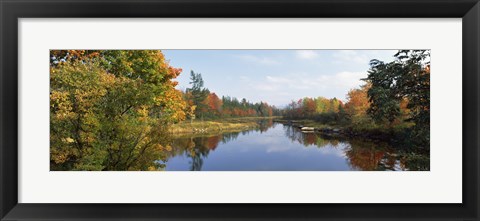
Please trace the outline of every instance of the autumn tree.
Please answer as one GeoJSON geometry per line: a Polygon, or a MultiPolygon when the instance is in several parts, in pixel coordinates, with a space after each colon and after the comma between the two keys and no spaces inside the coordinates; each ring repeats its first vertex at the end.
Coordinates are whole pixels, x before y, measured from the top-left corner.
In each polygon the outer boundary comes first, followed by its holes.
{"type": "Polygon", "coordinates": [[[205,103],[207,107],[206,114],[207,114],[211,117],[218,117],[221,115],[222,111],[222,107],[223,103],[221,99],[214,93],[209,93],[204,103],[205,103]]]}
{"type": "Polygon", "coordinates": [[[265,102],[260,102],[260,104],[258,106],[258,112],[259,116],[266,117],[272,116],[272,108],[265,102]]]}
{"type": "Polygon", "coordinates": [[[311,117],[315,115],[316,113],[316,104],[314,100],[315,99],[309,98],[304,98],[303,101],[303,105],[302,103],[304,115],[307,117],[311,117]]]}
{"type": "Polygon", "coordinates": [[[370,87],[368,84],[362,86],[358,89],[353,89],[348,92],[347,97],[348,101],[345,105],[345,112],[349,115],[351,119],[353,124],[364,124],[370,119],[367,114],[367,112],[370,106],[370,102],[367,94],[370,87]]]}
{"type": "Polygon", "coordinates": [[[318,97],[315,99],[316,107],[316,113],[324,113],[330,110],[330,103],[329,99],[328,99],[324,97],[318,97]]]}
{"type": "Polygon", "coordinates": [[[347,122],[343,119],[347,116],[346,115],[343,102],[335,98],[329,99],[322,97],[312,98],[306,97],[297,101],[292,101],[282,112],[283,116],[290,119],[312,119],[324,123],[330,123],[334,124],[339,123],[345,124],[347,122]]]}
{"type": "Polygon", "coordinates": [[[68,51],[51,51],[50,75],[51,87],[50,101],[51,135],[51,165],[53,170],[150,170],[161,169],[161,165],[156,163],[158,159],[165,158],[165,151],[169,151],[168,125],[185,119],[185,110],[186,105],[182,98],[181,92],[175,89],[177,83],[173,80],[180,74],[181,70],[169,66],[161,52],[157,50],[121,50],[79,51],[72,50],[68,51]]]}
{"type": "Polygon", "coordinates": [[[243,97],[240,102],[236,97],[222,96],[222,116],[225,117],[264,117],[273,116],[275,110],[279,114],[279,110],[274,108],[274,107],[269,105],[265,102],[260,102],[254,103],[250,102],[243,97]]]}

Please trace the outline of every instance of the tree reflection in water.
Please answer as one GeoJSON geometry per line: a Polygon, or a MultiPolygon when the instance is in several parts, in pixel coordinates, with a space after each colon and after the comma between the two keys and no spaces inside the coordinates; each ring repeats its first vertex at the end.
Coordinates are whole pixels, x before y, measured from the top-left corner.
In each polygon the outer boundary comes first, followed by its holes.
{"type": "Polygon", "coordinates": [[[244,136],[250,133],[254,132],[258,132],[262,133],[266,131],[274,125],[272,118],[267,120],[259,120],[257,123],[259,128],[237,132],[230,132],[217,135],[206,135],[202,134],[196,135],[192,135],[188,138],[179,138],[174,140],[172,144],[174,149],[171,153],[168,158],[171,158],[176,156],[183,155],[187,156],[190,160],[189,162],[191,171],[200,171],[202,168],[204,158],[207,158],[210,152],[215,150],[220,142],[227,143],[232,141],[238,138],[240,134],[244,136]]]}
{"type": "Polygon", "coordinates": [[[419,155],[412,155],[403,156],[404,154],[398,150],[393,148],[386,143],[382,142],[367,141],[367,140],[339,137],[334,137],[311,132],[303,132],[296,128],[284,124],[285,134],[290,140],[300,143],[306,147],[311,146],[315,146],[319,148],[330,147],[338,148],[340,143],[343,144],[343,151],[351,168],[355,170],[371,171],[378,170],[429,170],[429,160],[419,155]]]}
{"type": "Polygon", "coordinates": [[[187,156],[190,160],[189,162],[191,171],[200,171],[202,168],[204,158],[207,158],[210,152],[215,150],[220,142],[227,143],[236,139],[239,135],[241,133],[244,135],[249,131],[242,131],[244,132],[227,133],[222,134],[218,135],[202,135],[192,136],[188,138],[179,138],[174,140],[172,144],[174,148],[169,157],[170,158],[181,155],[187,156]]]}
{"type": "MultiPolygon", "coordinates": [[[[429,162],[420,156],[406,157],[397,149],[393,148],[387,144],[357,139],[337,137],[333,137],[311,132],[306,133],[296,128],[285,125],[283,127],[284,135],[294,143],[299,143],[305,147],[326,148],[333,148],[343,155],[349,167],[353,170],[371,171],[380,170],[429,170],[429,162]]],[[[275,124],[271,121],[261,121],[257,129],[238,132],[233,132],[214,135],[193,135],[189,137],[175,139],[172,145],[173,149],[167,158],[172,158],[176,156],[186,156],[189,160],[190,170],[195,171],[202,170],[203,163],[210,153],[214,151],[220,143],[224,144],[235,141],[241,135],[246,137],[250,133],[264,133],[275,124]]]]}
{"type": "Polygon", "coordinates": [[[358,140],[350,139],[348,141],[337,138],[327,136],[311,132],[302,132],[299,130],[290,126],[284,126],[286,130],[285,131],[286,136],[290,138],[290,139],[306,146],[315,146],[319,148],[330,147],[337,148],[341,146],[344,153],[347,158],[351,168],[357,170],[368,170],[366,171],[376,170],[380,168],[391,169],[395,168],[395,161],[393,161],[393,166],[391,159],[383,161],[387,151],[393,151],[392,149],[388,149],[385,144],[377,144],[373,142],[367,142],[358,140]],[[380,164],[384,163],[385,162],[388,164],[381,166],[380,164]],[[346,145],[338,145],[341,143],[346,145]]]}

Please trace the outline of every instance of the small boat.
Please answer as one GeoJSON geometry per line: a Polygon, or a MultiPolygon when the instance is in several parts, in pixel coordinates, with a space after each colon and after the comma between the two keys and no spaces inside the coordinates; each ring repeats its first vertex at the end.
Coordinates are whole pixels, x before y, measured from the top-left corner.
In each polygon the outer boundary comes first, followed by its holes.
{"type": "Polygon", "coordinates": [[[304,131],[313,131],[316,129],[313,127],[302,127],[301,130],[304,131]]]}
{"type": "Polygon", "coordinates": [[[301,133],[309,134],[312,133],[312,134],[316,132],[314,131],[306,130],[302,130],[301,133]]]}

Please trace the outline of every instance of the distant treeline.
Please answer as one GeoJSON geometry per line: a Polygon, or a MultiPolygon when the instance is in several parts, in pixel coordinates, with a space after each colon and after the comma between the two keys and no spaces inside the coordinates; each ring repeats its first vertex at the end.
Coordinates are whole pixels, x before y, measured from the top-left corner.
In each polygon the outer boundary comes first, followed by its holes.
{"type": "Polygon", "coordinates": [[[203,86],[204,82],[200,73],[196,73],[192,70],[190,74],[190,83],[191,87],[187,88],[183,93],[183,97],[187,104],[188,116],[191,119],[205,118],[210,119],[230,117],[268,117],[276,115],[280,115],[280,110],[274,106],[272,106],[265,102],[260,102],[254,103],[247,101],[244,97],[241,101],[234,97],[224,96],[220,99],[216,94],[203,86]]]}

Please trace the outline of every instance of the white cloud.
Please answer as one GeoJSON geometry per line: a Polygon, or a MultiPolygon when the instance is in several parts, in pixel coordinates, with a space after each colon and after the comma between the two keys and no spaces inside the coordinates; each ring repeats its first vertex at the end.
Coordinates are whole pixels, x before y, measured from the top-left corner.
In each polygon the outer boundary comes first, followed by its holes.
{"type": "Polygon", "coordinates": [[[270,76],[266,76],[266,78],[267,82],[274,83],[288,83],[292,80],[291,79],[283,77],[276,77],[270,76]]]}
{"type": "Polygon", "coordinates": [[[275,92],[279,90],[280,89],[279,85],[272,84],[268,83],[256,83],[252,85],[254,89],[261,91],[275,92]]]}
{"type": "MultiPolygon", "coordinates": [[[[304,94],[307,96],[325,96],[325,94],[330,94],[334,91],[339,91],[345,94],[351,89],[356,88],[363,84],[362,78],[367,76],[367,72],[349,72],[345,71],[332,74],[315,75],[301,74],[294,74],[286,76],[267,76],[263,79],[259,79],[250,83],[251,88],[261,94],[264,92],[268,92],[268,94],[273,94],[280,97],[282,93],[289,91],[287,102],[292,99],[298,99],[300,94],[304,94]]],[[[341,99],[345,96],[336,95],[337,98],[341,99]]]]}
{"type": "Polygon", "coordinates": [[[334,58],[341,62],[351,62],[363,64],[368,64],[371,58],[368,57],[366,53],[361,53],[357,51],[351,50],[337,50],[333,55],[334,58]]]}
{"type": "Polygon", "coordinates": [[[348,89],[344,91],[347,91],[353,88],[360,86],[364,82],[360,80],[367,77],[367,73],[365,72],[340,72],[332,76],[334,77],[333,78],[334,84],[335,85],[339,87],[344,87],[348,89]]]}
{"type": "Polygon", "coordinates": [[[362,72],[346,72],[341,72],[331,75],[319,75],[316,77],[309,76],[304,74],[299,74],[294,76],[282,77],[266,76],[265,83],[272,85],[278,85],[281,87],[286,87],[296,89],[313,89],[318,88],[341,87],[345,87],[349,88],[358,87],[361,83],[361,78],[366,78],[366,73],[362,72]]]}
{"type": "Polygon", "coordinates": [[[245,61],[250,62],[251,62],[264,65],[273,65],[280,64],[280,62],[272,58],[266,57],[262,57],[250,55],[239,55],[235,57],[237,57],[245,61]]]}
{"type": "Polygon", "coordinates": [[[243,75],[238,78],[242,81],[250,81],[250,78],[247,76],[246,76],[243,75]]]}
{"type": "Polygon", "coordinates": [[[318,53],[312,50],[298,50],[294,53],[296,53],[297,58],[302,59],[308,60],[313,59],[318,57],[318,53]]]}

